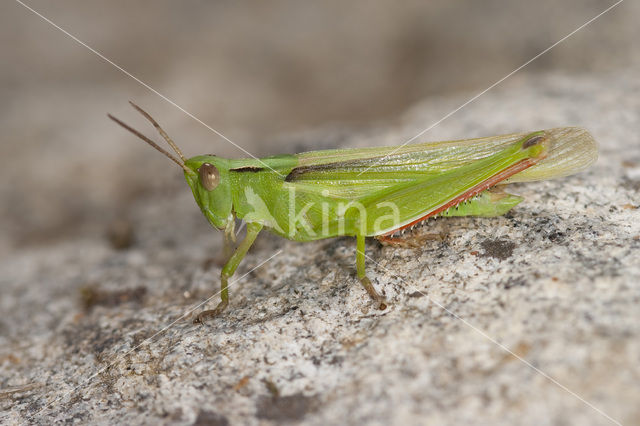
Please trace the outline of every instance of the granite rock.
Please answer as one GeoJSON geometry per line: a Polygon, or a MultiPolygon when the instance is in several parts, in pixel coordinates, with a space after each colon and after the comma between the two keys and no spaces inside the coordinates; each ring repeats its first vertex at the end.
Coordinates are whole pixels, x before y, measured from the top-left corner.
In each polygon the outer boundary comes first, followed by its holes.
{"type": "MultiPolygon", "coordinates": [[[[430,130],[420,140],[454,139],[570,125],[588,127],[600,144],[600,160],[586,172],[556,181],[512,185],[510,190],[526,200],[504,217],[437,220],[415,232],[442,234],[417,249],[387,247],[368,241],[369,275],[390,303],[385,311],[377,311],[355,277],[355,243],[349,237],[301,244],[263,234],[242,264],[231,287],[231,307],[223,316],[196,327],[187,314],[218,289],[218,237],[202,218],[186,186],[178,196],[152,193],[131,201],[130,215],[106,231],[44,247],[30,246],[6,254],[0,262],[0,423],[186,424],[213,425],[303,423],[313,425],[356,423],[381,424],[610,424],[612,419],[627,424],[640,423],[640,173],[640,86],[637,69],[606,75],[547,74],[513,79],[507,89],[496,88],[430,130]]],[[[291,146],[311,150],[322,140],[340,140],[341,146],[378,146],[402,143],[472,97],[473,93],[421,101],[394,122],[350,131],[327,128],[290,135],[291,146]]]]}

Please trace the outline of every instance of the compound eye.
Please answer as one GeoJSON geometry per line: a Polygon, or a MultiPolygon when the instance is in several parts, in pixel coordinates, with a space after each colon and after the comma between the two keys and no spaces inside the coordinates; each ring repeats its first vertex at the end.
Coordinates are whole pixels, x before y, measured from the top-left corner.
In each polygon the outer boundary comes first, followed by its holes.
{"type": "Polygon", "coordinates": [[[214,190],[217,186],[219,182],[219,172],[217,168],[213,165],[209,163],[203,163],[199,169],[199,176],[200,182],[204,188],[208,191],[214,190]]]}

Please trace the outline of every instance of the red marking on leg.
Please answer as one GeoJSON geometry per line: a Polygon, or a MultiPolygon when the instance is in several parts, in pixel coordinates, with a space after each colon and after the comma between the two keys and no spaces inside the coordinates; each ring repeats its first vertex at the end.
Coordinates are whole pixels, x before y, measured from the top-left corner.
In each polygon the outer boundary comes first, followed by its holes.
{"type": "Polygon", "coordinates": [[[532,166],[541,160],[542,156],[538,158],[531,158],[523,160],[507,168],[470,189],[429,213],[405,225],[376,237],[380,240],[387,242],[392,239],[391,235],[399,231],[412,226],[451,207],[459,204],[477,195],[481,192],[494,186],[500,182],[532,166]]]}

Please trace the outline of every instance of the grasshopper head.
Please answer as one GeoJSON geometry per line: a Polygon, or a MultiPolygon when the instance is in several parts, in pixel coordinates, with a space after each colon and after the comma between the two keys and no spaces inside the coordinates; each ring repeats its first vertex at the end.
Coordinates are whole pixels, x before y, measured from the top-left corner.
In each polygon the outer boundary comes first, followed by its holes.
{"type": "Polygon", "coordinates": [[[230,187],[228,178],[229,170],[226,160],[212,155],[198,156],[186,159],[176,144],[151,116],[131,101],[130,104],[148,120],[149,120],[178,156],[176,157],[149,138],[120,120],[109,114],[109,118],[137,136],[173,161],[183,169],[187,182],[191,188],[196,201],[204,214],[211,224],[220,229],[226,228],[234,218],[232,214],[232,203],[230,187]]]}
{"type": "Polygon", "coordinates": [[[185,166],[189,171],[185,170],[185,178],[192,190],[195,199],[201,210],[210,223],[214,226],[220,229],[226,228],[230,221],[234,220],[232,213],[232,202],[231,191],[229,181],[229,168],[227,160],[211,155],[201,155],[189,159],[185,161],[185,166]]]}

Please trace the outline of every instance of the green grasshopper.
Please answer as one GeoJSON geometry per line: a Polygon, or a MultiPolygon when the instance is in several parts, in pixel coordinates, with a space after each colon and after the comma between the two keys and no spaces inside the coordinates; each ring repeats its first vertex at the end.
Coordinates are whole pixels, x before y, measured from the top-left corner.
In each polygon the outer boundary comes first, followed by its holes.
{"type": "Polygon", "coordinates": [[[365,237],[372,237],[391,244],[406,230],[437,216],[496,216],[504,214],[522,201],[522,197],[491,189],[499,184],[540,180],[564,176],[583,170],[597,159],[597,148],[594,140],[585,129],[569,127],[475,139],[417,144],[395,147],[326,150],[273,156],[264,158],[227,159],[211,155],[200,155],[187,159],[168,135],[148,113],[131,103],[156,129],[178,156],[174,156],[144,135],[113,116],[109,117],[162,153],[181,167],[201,211],[213,226],[225,232],[225,251],[230,255],[221,272],[221,300],[215,309],[205,311],[196,316],[194,324],[222,313],[229,303],[228,282],[263,227],[284,238],[301,242],[341,236],[357,237],[356,262],[357,275],[364,288],[381,309],[386,309],[385,300],[375,289],[365,272],[365,237]],[[232,253],[236,219],[243,219],[247,225],[246,237],[232,253]]]}

